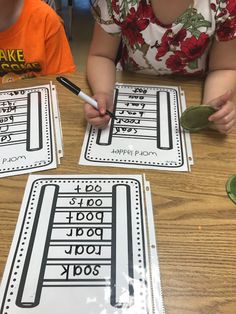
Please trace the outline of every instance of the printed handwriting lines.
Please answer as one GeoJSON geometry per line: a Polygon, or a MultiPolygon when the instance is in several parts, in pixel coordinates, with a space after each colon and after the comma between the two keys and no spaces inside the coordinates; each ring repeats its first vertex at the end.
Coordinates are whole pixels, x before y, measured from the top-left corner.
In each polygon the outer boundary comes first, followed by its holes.
{"type": "Polygon", "coordinates": [[[102,212],[107,213],[112,212],[111,207],[110,205],[110,207],[106,207],[106,209],[104,206],[100,207],[94,207],[89,210],[86,206],[86,209],[88,210],[83,210],[83,207],[79,207],[77,208],[73,207],[73,208],[66,206],[62,206],[64,207],[58,207],[56,208],[56,212],[62,213],[77,212],[83,212],[88,213],[92,211],[93,213],[94,209],[98,212],[102,212]],[[109,209],[111,210],[106,210],[109,209]]]}
{"type": "Polygon", "coordinates": [[[27,107],[27,103],[26,99],[15,98],[11,100],[8,100],[10,99],[3,101],[1,101],[0,104],[0,111],[2,108],[6,108],[15,106],[16,108],[27,107]]]}
{"type": "Polygon", "coordinates": [[[3,146],[17,145],[24,144],[26,143],[26,139],[24,140],[23,140],[8,142],[0,143],[1,148],[3,146]]]}
{"type": "Polygon", "coordinates": [[[79,195],[85,197],[97,196],[97,195],[102,196],[105,198],[111,197],[111,192],[85,192],[87,193],[83,192],[66,192],[62,193],[62,191],[58,196],[57,198],[67,198],[77,196],[79,195]]]}
{"type": "Polygon", "coordinates": [[[61,287],[89,287],[87,286],[92,287],[105,287],[110,286],[110,285],[109,281],[108,284],[96,284],[98,285],[92,284],[94,285],[90,284],[87,285],[83,284],[75,284],[71,285],[73,282],[70,281],[70,286],[69,284],[67,285],[63,284],[65,285],[59,284],[61,285],[55,285],[43,284],[43,287],[51,288],[52,286],[52,288],[61,287]]]}
{"type": "Polygon", "coordinates": [[[108,280],[110,284],[110,280],[108,279],[88,279],[90,278],[86,279],[70,279],[64,278],[66,279],[44,279],[44,282],[48,282],[46,283],[53,282],[64,282],[64,281],[68,282],[72,281],[71,282],[73,281],[82,282],[108,282],[108,280]]]}
{"type": "Polygon", "coordinates": [[[21,105],[19,104],[15,105],[17,104],[13,104],[6,106],[1,106],[0,104],[0,115],[1,113],[6,114],[16,114],[18,110],[19,111],[25,111],[23,110],[27,108],[27,105],[25,104],[21,105]]]}
{"type": "MultiPolygon", "coordinates": [[[[71,261],[75,262],[76,261],[92,261],[94,262],[90,264],[93,265],[102,265],[106,266],[111,264],[111,258],[97,258],[97,257],[95,258],[57,258],[49,258],[48,257],[46,266],[57,266],[63,264],[73,265],[77,265],[77,263],[70,263],[71,261]],[[99,262],[102,261],[103,261],[103,263],[99,262]],[[68,262],[69,260],[69,264],[68,262]]],[[[80,265],[87,265],[87,263],[80,263],[80,265]]]]}
{"type": "Polygon", "coordinates": [[[129,117],[132,116],[138,116],[138,114],[141,118],[144,114],[156,114],[157,112],[157,110],[156,109],[140,108],[116,108],[116,116],[119,115],[123,116],[128,115],[129,117]]]}
{"type": "Polygon", "coordinates": [[[110,212],[111,210],[111,206],[105,206],[97,207],[99,206],[94,207],[88,206],[77,206],[72,205],[68,206],[61,206],[56,208],[56,213],[57,211],[59,212],[63,212],[63,210],[68,213],[69,213],[69,211],[73,212],[83,209],[91,209],[89,210],[88,211],[88,212],[93,211],[98,209],[100,213],[101,212],[103,211],[106,212],[110,212]],[[65,210],[68,209],[70,210],[65,210]],[[107,209],[109,210],[106,210],[107,209]]]}
{"type": "MultiPolygon", "coordinates": [[[[13,121],[8,122],[4,123],[3,122],[1,123],[0,121],[0,131],[1,129],[2,128],[8,126],[13,127],[22,125],[26,127],[26,120],[24,121],[14,121],[14,123],[13,125],[13,121]]],[[[1,118],[0,116],[0,120],[1,122],[1,118]]]]}
{"type": "Polygon", "coordinates": [[[14,128],[12,128],[16,125],[9,125],[5,128],[5,131],[0,125],[0,135],[3,134],[26,134],[26,130],[23,129],[19,130],[14,130],[14,128]],[[9,131],[9,126],[10,126],[10,130],[9,131]]]}
{"type": "MultiPolygon", "coordinates": [[[[61,242],[60,244],[54,243],[54,241],[53,239],[50,243],[50,247],[57,247],[62,248],[70,246],[71,248],[71,246],[75,247],[83,245],[84,246],[86,246],[86,243],[84,242],[88,241],[89,243],[89,240],[83,240],[83,244],[79,243],[82,241],[80,240],[73,240],[67,239],[69,240],[61,240],[61,242]]],[[[103,247],[111,247],[111,244],[100,244],[101,240],[94,240],[94,246],[98,247],[99,249],[103,247]]],[[[90,243],[87,244],[90,245],[90,243]]]]}
{"type": "Polygon", "coordinates": [[[116,107],[116,111],[115,113],[117,118],[118,115],[124,117],[128,116],[128,117],[132,116],[136,116],[135,117],[139,115],[141,118],[144,114],[148,114],[148,113],[152,114],[156,114],[157,112],[157,110],[147,109],[139,108],[141,109],[135,108],[121,108],[117,109],[116,107]]]}
{"type": "MultiPolygon", "coordinates": [[[[117,102],[116,109],[119,110],[125,109],[129,108],[133,110],[138,110],[143,109],[148,106],[145,105],[147,105],[151,107],[150,110],[153,110],[152,107],[156,107],[157,105],[157,101],[155,100],[151,101],[147,101],[142,99],[143,100],[137,100],[134,99],[130,100],[118,100],[117,102]]],[[[147,109],[148,108],[144,109],[147,110],[147,109]]]]}
{"type": "Polygon", "coordinates": [[[7,114],[1,115],[1,120],[4,116],[8,117],[11,116],[18,117],[25,116],[26,117],[27,116],[26,112],[21,112],[17,113],[11,114],[13,113],[9,114],[7,114]]]}
{"type": "MultiPolygon", "coordinates": [[[[170,90],[177,91],[173,88],[168,88],[168,89],[164,86],[158,86],[158,89],[156,86],[146,85],[147,86],[140,84],[136,84],[134,85],[138,87],[136,88],[143,88],[141,89],[155,92],[160,91],[165,91],[169,92],[170,90]]],[[[120,84],[118,83],[116,87],[119,91],[119,92],[123,90],[121,89],[128,89],[132,91],[130,92],[133,92],[134,86],[129,84],[120,84]]]]}
{"type": "MultiPolygon", "coordinates": [[[[64,223],[59,223],[60,226],[54,224],[52,224],[56,226],[53,228],[56,229],[68,229],[68,224],[70,227],[70,229],[74,229],[79,228],[80,225],[86,226],[87,224],[88,228],[95,227],[93,228],[97,228],[99,226],[99,229],[111,229],[111,227],[107,226],[101,226],[103,225],[105,225],[105,223],[102,223],[103,224],[101,225],[99,224],[101,224],[100,222],[96,223],[92,222],[91,224],[87,223],[77,223],[79,222],[68,223],[62,222],[64,223]]],[[[110,225],[112,224],[110,223],[109,223],[110,225]]]]}
{"type": "Polygon", "coordinates": [[[139,135],[135,136],[135,135],[130,136],[125,134],[119,134],[118,136],[118,132],[117,134],[113,134],[113,137],[116,138],[121,138],[121,139],[125,137],[125,138],[138,139],[143,138],[141,139],[150,140],[157,140],[157,136],[149,136],[139,135]]]}
{"type": "Polygon", "coordinates": [[[19,135],[26,134],[26,130],[18,130],[16,131],[9,131],[3,132],[5,131],[0,131],[0,136],[3,135],[14,135],[12,136],[17,135],[19,135]]]}
{"type": "Polygon", "coordinates": [[[126,124],[120,125],[122,124],[116,124],[118,125],[114,125],[114,129],[115,127],[118,128],[129,128],[143,130],[149,130],[153,131],[152,130],[156,132],[156,124],[155,126],[141,125],[126,124]]]}
{"type": "MultiPolygon", "coordinates": [[[[8,115],[0,115],[0,124],[1,126],[5,125],[4,126],[9,124],[12,125],[14,120],[15,115],[10,114],[8,115]]],[[[25,122],[24,120],[23,122],[25,122]]]]}
{"type": "Polygon", "coordinates": [[[126,123],[130,123],[128,125],[132,126],[135,125],[139,124],[141,122],[151,122],[156,123],[156,119],[155,119],[151,117],[150,118],[146,117],[140,117],[136,116],[136,117],[129,115],[131,116],[121,116],[119,119],[117,115],[116,116],[116,122],[114,123],[114,127],[117,126],[124,125],[122,124],[127,125],[126,123]]]}
{"type": "MultiPolygon", "coordinates": [[[[100,245],[104,246],[106,246],[102,244],[105,243],[110,243],[111,241],[111,239],[106,240],[104,239],[90,239],[92,240],[86,239],[78,239],[77,241],[80,243],[88,243],[86,242],[91,243],[98,244],[103,243],[100,245]]],[[[58,239],[59,240],[55,239],[51,239],[51,242],[49,243],[64,243],[65,241],[65,239],[62,240],[58,239]]],[[[75,239],[69,240],[68,237],[66,241],[69,243],[75,241],[75,239]]],[[[55,246],[55,244],[50,244],[50,246],[55,246]]],[[[108,229],[110,228],[105,228],[108,229]]],[[[110,245],[105,245],[108,246],[110,245]]],[[[58,227],[57,229],[59,229],[58,227]]]]}
{"type": "Polygon", "coordinates": [[[146,104],[150,106],[156,106],[157,104],[157,102],[156,97],[151,97],[154,99],[152,100],[144,98],[140,99],[136,98],[138,99],[131,98],[125,99],[121,99],[117,100],[116,107],[117,108],[119,109],[120,107],[118,106],[123,106],[121,107],[122,109],[124,105],[126,107],[124,108],[131,107],[135,107],[142,106],[140,107],[144,108],[146,104]]]}
{"type": "MultiPolygon", "coordinates": [[[[78,227],[82,225],[84,226],[86,225],[91,226],[95,224],[99,225],[99,229],[100,228],[100,224],[101,222],[91,222],[92,223],[86,222],[66,222],[68,223],[64,222],[54,222],[53,225],[53,227],[57,228],[58,225],[64,225],[66,228],[66,226],[70,226],[71,227],[73,225],[79,226],[78,227]]],[[[102,223],[102,225],[106,226],[104,227],[111,225],[111,222],[102,222],[102,223]]]]}
{"type": "MultiPolygon", "coordinates": [[[[86,221],[93,221],[95,218],[96,222],[98,219],[99,221],[105,217],[103,216],[102,218],[101,215],[111,215],[112,212],[111,205],[108,209],[100,208],[101,207],[97,208],[88,209],[84,210],[83,208],[72,208],[74,209],[68,208],[68,210],[65,208],[61,209],[63,210],[58,210],[57,209],[56,214],[68,214],[67,219],[69,221],[73,220],[76,216],[76,214],[80,216],[78,220],[79,221],[85,220],[86,221]],[[90,219],[90,218],[83,217],[83,213],[84,214],[86,215],[87,213],[92,215],[93,213],[94,215],[95,216],[90,219]],[[75,217],[70,216],[73,214],[75,214],[75,217]],[[97,212],[99,214],[96,216],[97,212]]],[[[59,219],[55,219],[55,222],[59,221],[57,220],[59,219]]]]}
{"type": "MultiPolygon", "coordinates": [[[[50,247],[56,247],[75,246],[82,245],[80,244],[81,240],[77,241],[79,240],[71,240],[67,239],[69,240],[61,240],[61,244],[54,243],[53,244],[54,240],[51,240],[50,245],[50,247]]],[[[102,240],[94,240],[94,246],[95,244],[98,248],[105,247],[111,247],[111,244],[100,244],[100,241],[102,240]]],[[[90,240],[83,240],[83,244],[85,247],[86,243],[85,242],[90,240]]]]}
{"type": "Polygon", "coordinates": [[[64,279],[52,280],[54,279],[48,280],[44,280],[43,287],[89,287],[109,287],[111,284],[110,279],[71,279],[67,278],[69,279],[64,279]],[[80,283],[81,281],[81,285],[80,283]],[[86,283],[87,281],[87,285],[86,283]]]}
{"type": "Polygon", "coordinates": [[[155,98],[156,96],[156,92],[160,91],[158,90],[157,90],[153,93],[141,93],[143,92],[136,93],[132,93],[132,95],[129,91],[129,93],[126,93],[119,91],[119,96],[120,98],[123,97],[123,96],[128,98],[129,99],[135,99],[135,97],[142,97],[141,100],[145,97],[146,99],[146,97],[149,98],[155,98]]]}

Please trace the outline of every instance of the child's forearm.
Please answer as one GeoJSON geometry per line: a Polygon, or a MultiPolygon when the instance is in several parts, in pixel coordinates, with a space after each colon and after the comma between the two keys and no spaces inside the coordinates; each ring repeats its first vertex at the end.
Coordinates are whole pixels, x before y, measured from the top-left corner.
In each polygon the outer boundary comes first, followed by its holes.
{"type": "Polygon", "coordinates": [[[93,94],[100,93],[109,93],[113,94],[114,87],[116,76],[116,70],[115,65],[113,61],[107,58],[99,56],[89,56],[87,63],[87,76],[89,84],[93,92],[93,94]]]}
{"type": "Polygon", "coordinates": [[[231,90],[233,91],[233,96],[236,92],[236,70],[216,70],[210,72],[207,77],[204,86],[204,90],[202,103],[205,104],[218,97],[219,96],[223,95],[226,91],[231,90]]]}

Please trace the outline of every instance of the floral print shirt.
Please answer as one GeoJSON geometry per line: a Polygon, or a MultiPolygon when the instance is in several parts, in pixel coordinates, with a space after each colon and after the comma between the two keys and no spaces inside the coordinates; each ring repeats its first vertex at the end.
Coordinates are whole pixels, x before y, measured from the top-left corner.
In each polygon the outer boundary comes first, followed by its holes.
{"type": "Polygon", "coordinates": [[[227,41],[236,38],[236,0],[195,0],[191,6],[173,23],[169,25],[163,25],[156,17],[152,8],[151,0],[96,0],[94,6],[93,13],[97,21],[106,32],[115,35],[120,35],[122,38],[122,53],[117,68],[129,71],[137,71],[149,74],[185,74],[195,75],[203,74],[207,69],[208,53],[214,38],[219,41],[227,41]]]}

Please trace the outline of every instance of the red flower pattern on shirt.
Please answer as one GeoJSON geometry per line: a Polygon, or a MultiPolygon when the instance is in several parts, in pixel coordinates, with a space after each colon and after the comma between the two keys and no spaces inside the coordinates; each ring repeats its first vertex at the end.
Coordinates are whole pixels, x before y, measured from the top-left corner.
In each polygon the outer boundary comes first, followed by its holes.
{"type": "Polygon", "coordinates": [[[202,32],[199,38],[197,38],[193,36],[189,38],[186,38],[181,44],[181,50],[185,55],[187,60],[188,59],[190,61],[200,58],[203,54],[208,45],[209,40],[209,36],[203,33],[202,32]]]}
{"type": "Polygon", "coordinates": [[[123,68],[129,71],[135,71],[139,69],[139,65],[134,61],[134,59],[129,56],[128,51],[126,46],[124,46],[124,48],[122,50],[122,56],[120,62],[122,66],[122,68],[123,68]]]}
{"type": "Polygon", "coordinates": [[[186,59],[181,58],[181,53],[180,55],[177,51],[176,53],[172,55],[166,60],[166,64],[167,68],[172,69],[170,70],[174,73],[180,73],[182,74],[186,72],[184,69],[186,65],[186,59]]]}
{"type": "Polygon", "coordinates": [[[170,29],[168,29],[161,39],[161,42],[159,46],[155,45],[157,46],[157,49],[156,60],[158,60],[162,57],[169,51],[173,49],[174,50],[186,36],[186,31],[185,29],[181,29],[177,34],[173,34],[172,30],[170,29]]]}
{"type": "Polygon", "coordinates": [[[143,39],[141,31],[142,31],[148,26],[149,22],[149,20],[145,18],[140,18],[134,8],[131,8],[131,9],[125,21],[121,25],[122,35],[127,38],[128,42],[132,49],[135,44],[144,44],[144,39],[143,39]]]}
{"type": "Polygon", "coordinates": [[[235,31],[236,21],[236,17],[232,18],[234,19],[227,19],[221,26],[221,28],[217,29],[217,33],[216,31],[219,40],[222,41],[231,39],[235,38],[235,31]]]}
{"type": "Polygon", "coordinates": [[[234,1],[228,1],[227,4],[226,8],[230,15],[235,16],[236,14],[236,0],[232,0],[234,1]]]}
{"type": "Polygon", "coordinates": [[[204,6],[199,9],[198,5],[202,0],[195,1],[194,8],[189,8],[179,17],[175,23],[168,25],[162,25],[155,15],[150,0],[97,0],[100,13],[107,7],[105,15],[110,17],[109,23],[104,23],[101,18],[99,22],[107,32],[116,33],[121,32],[124,48],[119,65],[124,69],[130,69],[135,71],[144,70],[151,71],[155,73],[181,73],[189,75],[203,73],[207,67],[208,53],[212,40],[215,38],[220,41],[228,40],[236,38],[236,0],[212,0],[204,2],[204,6]]]}
{"type": "Polygon", "coordinates": [[[112,0],[112,8],[113,8],[115,13],[118,14],[119,14],[120,11],[119,6],[119,1],[117,0],[112,0]]]}

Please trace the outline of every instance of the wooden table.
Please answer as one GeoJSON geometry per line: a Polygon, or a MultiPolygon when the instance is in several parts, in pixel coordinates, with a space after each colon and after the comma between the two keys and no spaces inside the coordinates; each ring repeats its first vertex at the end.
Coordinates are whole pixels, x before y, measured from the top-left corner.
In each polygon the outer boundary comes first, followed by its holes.
{"type": "MultiPolygon", "coordinates": [[[[144,173],[151,184],[153,205],[164,301],[167,314],[218,314],[236,314],[236,206],[228,197],[225,190],[225,184],[229,176],[236,172],[236,130],[226,137],[211,130],[192,134],[192,144],[194,160],[194,165],[191,172],[185,173],[162,171],[130,169],[108,167],[82,166],[78,164],[86,123],[84,119],[82,101],[62,86],[58,84],[54,77],[46,77],[37,79],[27,80],[1,86],[5,89],[38,85],[47,83],[51,80],[57,85],[57,89],[62,122],[64,145],[64,157],[61,164],[57,169],[41,172],[41,174],[116,174],[131,174],[144,173]]],[[[22,175],[0,179],[0,277],[2,276],[16,224],[17,219],[28,175],[22,175]]],[[[198,104],[201,98],[202,82],[197,80],[176,80],[168,78],[155,78],[146,76],[121,74],[117,78],[118,82],[156,84],[161,85],[180,85],[186,94],[187,105],[198,104]]],[[[90,93],[84,74],[78,73],[67,76],[86,92],[90,93]]]]}

